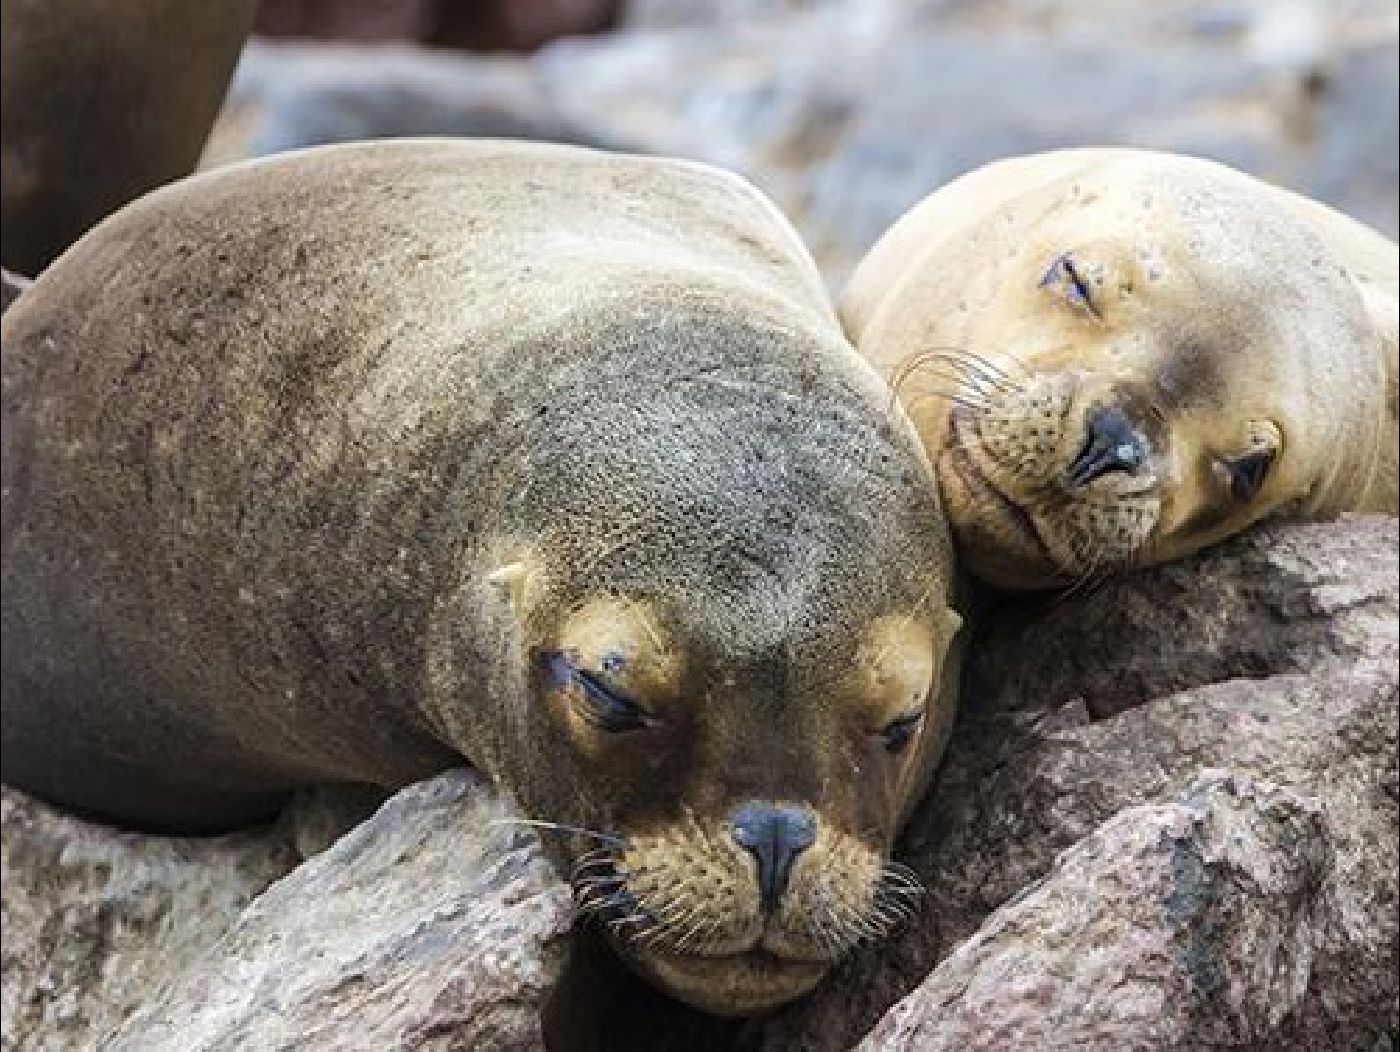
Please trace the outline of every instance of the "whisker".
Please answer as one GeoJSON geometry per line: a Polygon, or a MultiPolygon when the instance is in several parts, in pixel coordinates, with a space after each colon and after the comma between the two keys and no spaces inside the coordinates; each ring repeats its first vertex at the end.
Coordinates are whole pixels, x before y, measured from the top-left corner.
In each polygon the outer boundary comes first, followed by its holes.
{"type": "Polygon", "coordinates": [[[990,407],[989,403],[981,403],[968,399],[965,395],[950,391],[938,389],[922,391],[908,401],[907,405],[910,410],[920,404],[933,398],[940,398],[974,412],[986,412],[990,407]]]}
{"type": "MultiPolygon", "coordinates": [[[[965,389],[982,400],[993,401],[1003,393],[979,379],[949,371],[931,370],[922,371],[917,377],[911,378],[921,383],[928,381],[935,381],[941,384],[948,385],[955,389],[965,389]]],[[[912,389],[912,384],[907,383],[900,388],[901,393],[907,389],[912,389]]]]}
{"type": "Polygon", "coordinates": [[[923,350],[907,358],[900,366],[899,375],[904,376],[927,367],[929,363],[936,362],[962,370],[965,375],[975,375],[1008,394],[1015,394],[1021,389],[1024,379],[1012,375],[1004,368],[985,357],[960,348],[943,346],[923,350]]]}
{"type": "Polygon", "coordinates": [[[921,353],[920,357],[925,360],[942,362],[968,371],[994,384],[1008,394],[1018,393],[1023,385],[1023,377],[1014,376],[998,364],[987,358],[969,351],[964,351],[954,348],[940,348],[921,353]]]}
{"type": "Polygon", "coordinates": [[[966,362],[943,356],[931,356],[917,361],[912,370],[900,374],[900,382],[904,384],[919,377],[930,375],[962,384],[971,384],[986,395],[1015,395],[1020,390],[1008,379],[968,366],[966,362]]]}
{"type": "Polygon", "coordinates": [[[498,818],[491,820],[488,824],[494,826],[502,825],[523,826],[590,837],[603,841],[617,847],[626,847],[626,838],[581,827],[539,820],[520,818],[498,818]]]}

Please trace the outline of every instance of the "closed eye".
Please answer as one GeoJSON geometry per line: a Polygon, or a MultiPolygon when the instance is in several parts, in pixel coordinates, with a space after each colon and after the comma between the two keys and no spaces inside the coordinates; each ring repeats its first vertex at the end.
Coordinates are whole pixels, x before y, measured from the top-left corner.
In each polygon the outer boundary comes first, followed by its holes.
{"type": "Polygon", "coordinates": [[[1231,498],[1238,503],[1246,503],[1258,493],[1276,457],[1276,450],[1268,447],[1250,452],[1240,457],[1224,461],[1231,498]]]}
{"type": "Polygon", "coordinates": [[[1099,313],[1092,297],[1090,285],[1081,274],[1071,255],[1066,253],[1059,256],[1053,261],[1040,280],[1039,286],[1058,290],[1073,305],[1087,310],[1098,318],[1099,313]]]}
{"type": "Polygon", "coordinates": [[[891,753],[898,753],[904,750],[911,741],[923,718],[923,709],[894,719],[881,730],[880,735],[885,749],[891,753]]]}
{"type": "Polygon", "coordinates": [[[584,696],[583,716],[590,722],[607,732],[618,733],[641,729],[655,721],[639,704],[623,695],[591,673],[570,665],[571,677],[582,689],[584,696]]]}

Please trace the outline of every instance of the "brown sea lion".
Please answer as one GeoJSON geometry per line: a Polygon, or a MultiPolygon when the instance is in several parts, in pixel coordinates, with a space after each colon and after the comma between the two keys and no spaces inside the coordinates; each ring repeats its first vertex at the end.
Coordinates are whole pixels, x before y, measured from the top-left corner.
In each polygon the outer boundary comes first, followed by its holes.
{"type": "Polygon", "coordinates": [[[952,717],[956,657],[949,543],[928,459],[880,380],[844,340],[815,269],[792,229],[747,182],[703,165],[538,145],[411,140],[318,149],[205,173],[153,193],[100,224],[42,276],[3,318],[3,759],[5,778],[54,802],[150,829],[214,830],[269,814],[297,785],[335,781],[397,786],[468,758],[499,781],[536,820],[581,832],[561,845],[584,913],[600,917],[631,962],[677,996],[712,1011],[741,1014],[806,992],[849,947],[885,931],[914,892],[886,853],[942,750],[952,717]]]}
{"type": "Polygon", "coordinates": [[[842,322],[863,355],[896,384],[936,465],[951,526],[968,570],[992,583],[1017,588],[1058,586],[1130,565],[1171,560],[1219,540],[1274,512],[1327,518],[1343,511],[1397,511],[1397,250],[1393,241],[1324,206],[1206,160],[1143,151],[1106,149],[1065,151],[1003,161],[969,173],[928,197],[886,233],[860,265],[841,300],[842,322]]]}
{"type": "Polygon", "coordinates": [[[255,0],[0,0],[0,258],[6,267],[34,275],[99,219],[146,191],[193,171],[222,101],[240,50],[252,26],[255,0]]]}

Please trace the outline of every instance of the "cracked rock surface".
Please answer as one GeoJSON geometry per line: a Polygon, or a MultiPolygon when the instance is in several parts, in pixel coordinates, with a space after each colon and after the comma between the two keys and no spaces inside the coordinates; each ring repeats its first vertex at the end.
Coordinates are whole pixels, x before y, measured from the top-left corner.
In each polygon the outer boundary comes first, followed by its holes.
{"type": "Polygon", "coordinates": [[[492,823],[510,813],[476,774],[458,769],[402,790],[365,822],[264,892],[238,917],[204,959],[180,973],[166,990],[132,1018],[104,1048],[142,1052],[230,1049],[511,1049],[540,1047],[540,1004],[562,962],[571,909],[567,889],[556,880],[533,835],[492,823]]]}
{"type": "Polygon", "coordinates": [[[339,804],[314,803],[295,824],[219,838],[183,839],[127,834],[67,818],[7,787],[4,800],[4,1049],[218,1050],[331,1049],[524,1049],[541,1047],[541,1002],[561,967],[570,916],[568,892],[555,878],[533,835],[493,823],[511,810],[471,771],[455,770],[403,790],[359,826],[304,862],[295,845],[319,840],[339,804]]]}

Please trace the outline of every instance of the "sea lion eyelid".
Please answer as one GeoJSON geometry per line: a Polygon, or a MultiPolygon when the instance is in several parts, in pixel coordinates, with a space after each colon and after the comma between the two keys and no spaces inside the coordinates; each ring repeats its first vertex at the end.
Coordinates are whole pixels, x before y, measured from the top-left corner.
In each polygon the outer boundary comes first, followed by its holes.
{"type": "Polygon", "coordinates": [[[921,708],[897,717],[886,724],[879,733],[888,752],[899,753],[908,745],[925,714],[925,710],[921,708]]]}
{"type": "Polygon", "coordinates": [[[1099,312],[1093,300],[1089,284],[1083,277],[1075,264],[1071,253],[1065,252],[1057,256],[1047,268],[1039,282],[1040,287],[1058,289],[1072,305],[1083,308],[1098,318],[1099,312]]]}
{"type": "Polygon", "coordinates": [[[1228,477],[1229,492],[1232,500],[1238,503],[1248,502],[1258,493],[1277,455],[1277,450],[1269,445],[1251,451],[1238,457],[1224,459],[1223,463],[1228,477]]]}
{"type": "Polygon", "coordinates": [[[656,722],[656,717],[649,713],[636,701],[621,694],[605,683],[596,675],[569,663],[572,679],[582,688],[588,703],[588,709],[584,717],[603,730],[614,733],[642,729],[656,722]]]}

